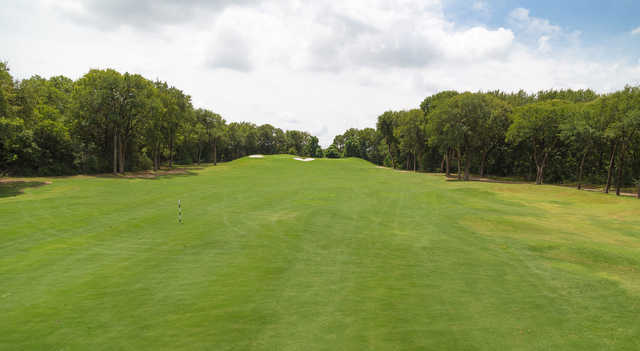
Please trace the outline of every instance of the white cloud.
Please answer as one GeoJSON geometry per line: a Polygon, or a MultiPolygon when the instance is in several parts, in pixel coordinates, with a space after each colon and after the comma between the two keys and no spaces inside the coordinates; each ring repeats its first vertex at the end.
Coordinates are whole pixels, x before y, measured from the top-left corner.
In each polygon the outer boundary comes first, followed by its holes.
{"type": "Polygon", "coordinates": [[[158,26],[179,24],[192,21],[199,16],[214,14],[232,6],[254,5],[254,0],[139,0],[135,1],[123,0],[46,0],[45,3],[50,7],[77,22],[84,25],[96,27],[105,30],[116,30],[122,27],[127,27],[150,30],[155,30],[158,26]]]}
{"type": "Polygon", "coordinates": [[[550,37],[546,35],[542,35],[538,40],[538,50],[544,53],[547,53],[551,51],[551,47],[549,43],[550,37]]]}
{"type": "Polygon", "coordinates": [[[639,35],[640,33],[640,26],[636,28],[631,31],[631,34],[634,35],[639,35]]]}
{"type": "Polygon", "coordinates": [[[227,29],[219,33],[214,37],[213,44],[209,51],[209,57],[207,57],[207,66],[214,68],[224,68],[246,72],[251,70],[251,55],[249,46],[246,40],[241,33],[233,29],[227,29]]]}
{"type": "Polygon", "coordinates": [[[640,67],[634,58],[596,59],[582,46],[579,33],[534,16],[526,9],[516,9],[509,14],[504,28],[456,23],[447,18],[439,1],[403,0],[353,0],[349,1],[249,0],[240,2],[192,0],[182,2],[163,0],[157,6],[148,0],[133,3],[120,0],[108,3],[91,0],[43,0],[39,2],[12,2],[0,11],[0,60],[7,60],[15,76],[64,74],[76,79],[91,68],[112,67],[122,71],[138,72],[152,79],[161,78],[191,94],[195,105],[215,110],[230,121],[247,120],[256,123],[270,123],[281,128],[304,129],[317,134],[325,147],[335,135],[351,127],[374,127],[376,117],[385,110],[416,107],[425,96],[443,89],[472,90],[488,89],[529,90],[556,88],[591,88],[601,91],[609,91],[640,80],[640,67]]]}
{"type": "Polygon", "coordinates": [[[551,34],[556,33],[561,31],[561,27],[551,24],[548,20],[530,16],[530,12],[528,9],[520,8],[515,8],[509,15],[510,23],[519,29],[522,29],[529,33],[538,34],[551,34]]]}

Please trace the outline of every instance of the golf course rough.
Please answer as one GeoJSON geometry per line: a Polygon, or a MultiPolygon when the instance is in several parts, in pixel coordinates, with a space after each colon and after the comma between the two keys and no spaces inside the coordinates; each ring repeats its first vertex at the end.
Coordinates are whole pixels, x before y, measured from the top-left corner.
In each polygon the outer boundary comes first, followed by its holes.
{"type": "Polygon", "coordinates": [[[232,162],[153,179],[110,177],[77,177],[40,179],[28,184],[52,183],[17,190],[0,184],[0,350],[640,350],[640,201],[554,186],[445,181],[441,175],[405,173],[380,168],[359,159],[296,161],[291,156],[277,155],[259,159],[243,158],[232,162]],[[183,224],[176,223],[176,200],[181,200],[183,224]]]}

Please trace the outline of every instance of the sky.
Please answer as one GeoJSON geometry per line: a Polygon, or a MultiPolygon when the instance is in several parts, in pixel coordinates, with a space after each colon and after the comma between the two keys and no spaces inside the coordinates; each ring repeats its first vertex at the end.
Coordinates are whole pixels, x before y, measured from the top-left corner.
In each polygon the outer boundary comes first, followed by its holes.
{"type": "Polygon", "coordinates": [[[443,90],[473,91],[498,89],[507,91],[573,88],[590,88],[601,93],[640,83],[640,2],[629,0],[606,1],[522,0],[316,0],[312,1],[294,0],[45,0],[17,1],[0,0],[0,61],[7,61],[15,78],[24,79],[36,74],[45,77],[63,74],[75,80],[92,68],[112,68],[166,81],[191,95],[194,106],[210,109],[220,114],[228,121],[248,121],[258,124],[268,123],[283,129],[305,130],[319,137],[324,148],[330,144],[334,136],[350,128],[375,127],[376,117],[385,111],[416,108],[425,97],[443,90]]]}

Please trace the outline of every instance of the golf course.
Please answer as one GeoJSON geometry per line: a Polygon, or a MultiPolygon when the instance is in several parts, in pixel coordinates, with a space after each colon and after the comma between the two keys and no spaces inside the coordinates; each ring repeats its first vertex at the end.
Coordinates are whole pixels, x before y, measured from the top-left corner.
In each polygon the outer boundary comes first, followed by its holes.
{"type": "Polygon", "coordinates": [[[290,155],[272,155],[186,169],[182,172],[155,177],[89,176],[17,179],[0,185],[0,350],[636,350],[640,349],[640,201],[560,186],[447,181],[442,174],[399,172],[355,158],[297,161],[290,155]],[[178,223],[177,202],[181,201],[183,223],[178,223]]]}

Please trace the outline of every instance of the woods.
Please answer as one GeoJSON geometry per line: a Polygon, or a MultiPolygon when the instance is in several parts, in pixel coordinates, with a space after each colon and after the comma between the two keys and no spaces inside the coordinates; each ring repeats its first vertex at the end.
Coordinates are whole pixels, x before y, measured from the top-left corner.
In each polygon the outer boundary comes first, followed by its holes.
{"type": "Polygon", "coordinates": [[[472,175],[514,178],[537,183],[571,183],[580,189],[586,184],[601,186],[607,194],[614,186],[617,194],[640,183],[640,87],[629,86],[613,93],[599,94],[591,90],[548,90],[535,93],[494,91],[470,92],[443,91],[426,97],[416,109],[384,112],[377,119],[376,128],[350,129],[335,137],[331,146],[323,150],[317,137],[302,131],[280,129],[268,124],[258,126],[249,122],[227,122],[221,115],[206,109],[194,108],[190,95],[162,81],[151,81],[138,74],[121,73],[112,69],[92,70],[75,81],[63,76],[55,76],[48,79],[36,76],[20,81],[12,79],[7,63],[0,63],[0,174],[28,176],[137,171],[181,164],[227,161],[253,153],[271,154],[286,153],[311,157],[359,157],[380,165],[407,170],[453,173],[461,180],[470,180],[472,175]]]}
{"type": "Polygon", "coordinates": [[[110,172],[115,173],[151,169],[158,170],[163,164],[171,168],[176,164],[227,161],[253,153],[271,154],[278,153],[290,153],[302,156],[321,157],[322,153],[317,138],[304,131],[284,131],[268,124],[258,126],[249,122],[228,122],[215,112],[193,106],[190,95],[162,81],[151,81],[138,74],[121,73],[111,69],[93,69],[75,81],[60,75],[47,79],[37,76],[18,81],[11,76],[8,65],[0,61],[0,175],[43,176],[110,172]]]}
{"type": "Polygon", "coordinates": [[[383,112],[377,119],[376,129],[351,129],[335,137],[331,147],[341,151],[344,156],[358,156],[380,165],[407,170],[450,173],[455,170],[458,179],[469,180],[472,173],[484,178],[488,175],[533,181],[537,184],[550,183],[572,183],[580,190],[585,184],[601,185],[606,193],[615,185],[616,193],[640,183],[640,87],[627,86],[622,90],[607,94],[598,94],[591,90],[548,90],[535,93],[494,91],[473,93],[469,92],[444,91],[427,97],[420,103],[419,109],[383,112]],[[358,145],[357,152],[342,149],[342,145],[358,145]]]}

